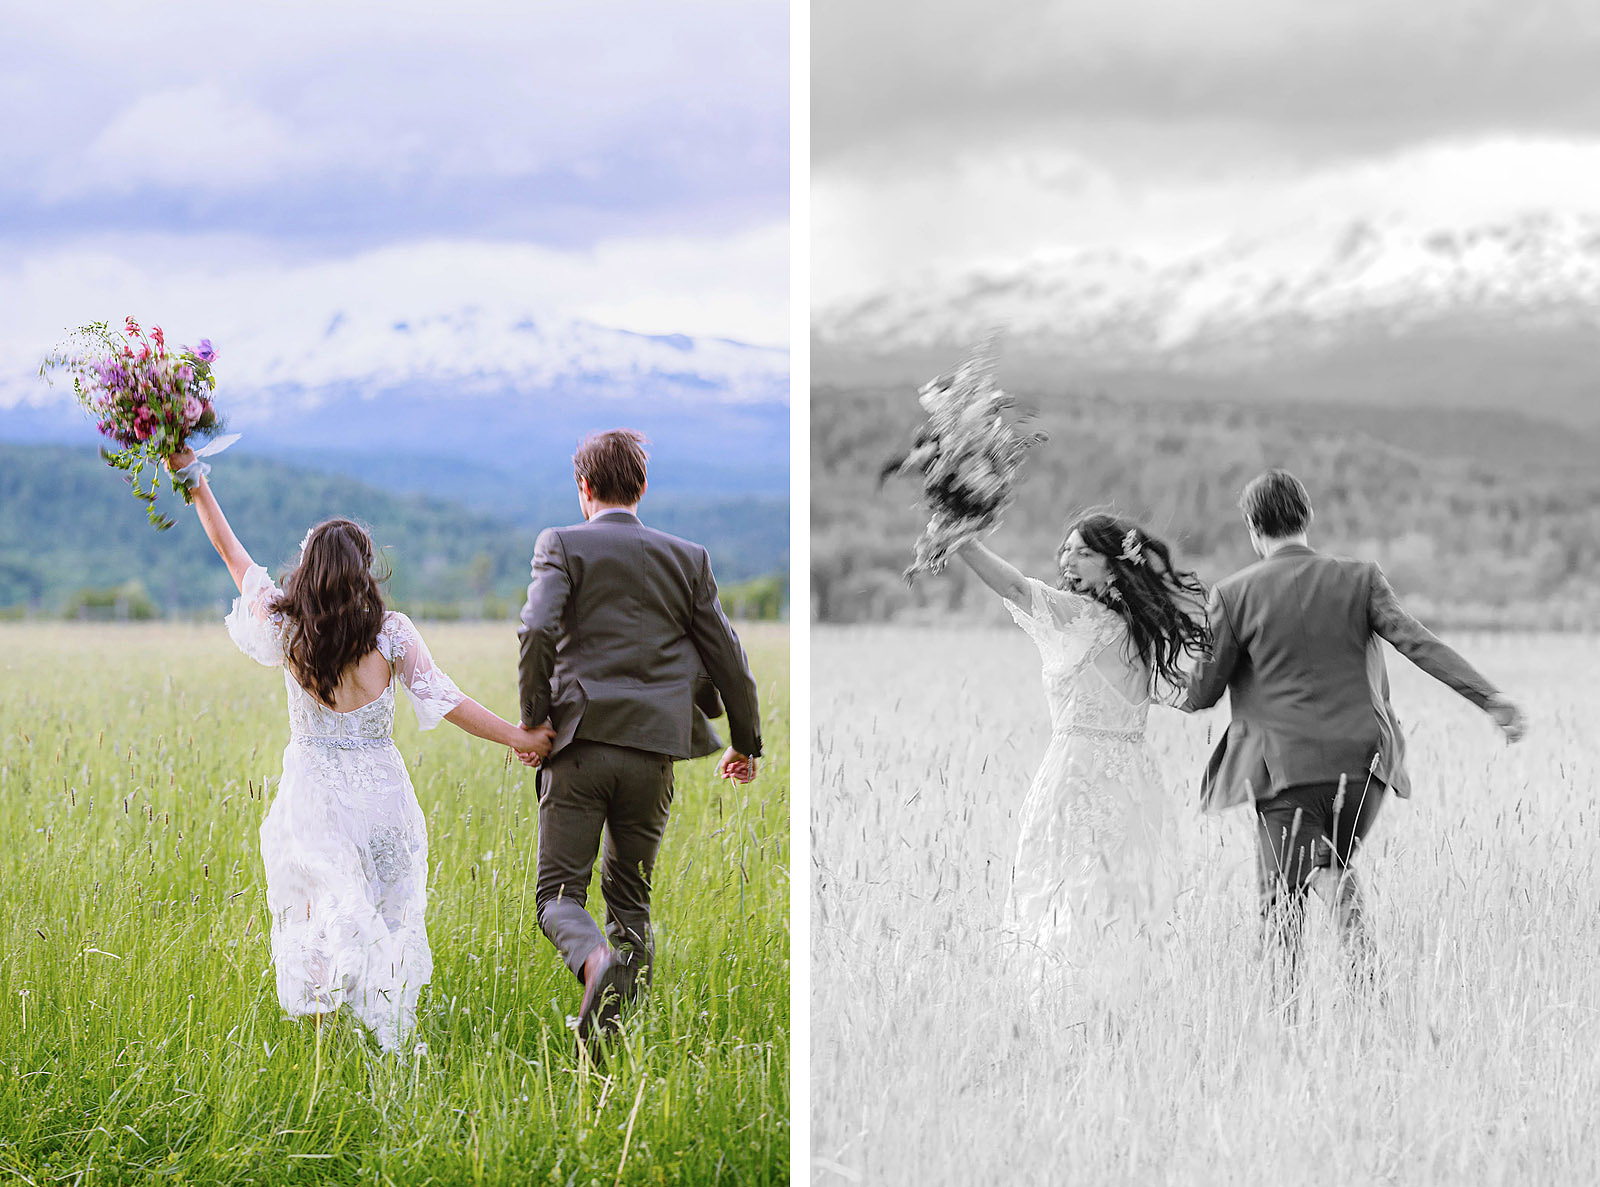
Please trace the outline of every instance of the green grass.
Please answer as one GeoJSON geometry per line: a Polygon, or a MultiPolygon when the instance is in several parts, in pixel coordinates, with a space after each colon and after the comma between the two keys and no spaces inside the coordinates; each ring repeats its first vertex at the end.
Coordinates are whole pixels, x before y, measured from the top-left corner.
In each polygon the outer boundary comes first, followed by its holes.
{"type": "MultiPolygon", "coordinates": [[[[578,986],[536,927],[532,899],[537,810],[531,774],[448,724],[424,735],[404,705],[395,734],[428,821],[431,863],[428,927],[436,965],[418,1023],[426,1053],[384,1058],[346,1012],[322,1028],[284,1020],[275,998],[257,831],[276,782],[288,730],[281,676],[242,657],[216,627],[0,626],[0,889],[0,1182],[65,1183],[769,1183],[789,1180],[788,639],[782,628],[749,626],[743,634],[762,693],[769,758],[757,783],[742,788],[714,780],[712,759],[679,765],[674,810],[655,877],[658,966],[651,1003],[631,1017],[626,1045],[601,1068],[577,1059],[565,1016],[577,1012],[578,986]]],[[[515,635],[508,626],[423,626],[434,656],[466,692],[505,715],[515,706],[515,635]]]]}
{"type": "Polygon", "coordinates": [[[1000,926],[1021,804],[1050,729],[1035,653],[1019,631],[863,627],[812,632],[811,1120],[817,1183],[1345,1184],[1592,1183],[1600,1180],[1600,846],[1596,840],[1600,637],[1477,636],[1456,642],[1531,715],[1529,738],[1509,749],[1485,716],[1390,653],[1395,703],[1408,735],[1413,798],[1385,804],[1362,862],[1373,901],[1384,996],[1376,1005],[1347,991],[1327,919],[1310,920],[1306,1003],[1298,1019],[1284,1019],[1264,994],[1257,943],[1253,823],[1247,810],[1200,817],[1196,784],[1221,714],[1195,718],[1153,709],[1150,734],[1179,820],[1181,899],[1173,922],[1135,989],[1029,1003],[1031,984],[1009,976],[1000,926]]]}

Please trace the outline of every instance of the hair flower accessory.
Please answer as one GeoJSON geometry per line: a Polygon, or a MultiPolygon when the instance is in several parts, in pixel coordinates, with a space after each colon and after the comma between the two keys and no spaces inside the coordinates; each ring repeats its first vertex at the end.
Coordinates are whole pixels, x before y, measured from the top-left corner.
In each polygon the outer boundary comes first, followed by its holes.
{"type": "Polygon", "coordinates": [[[1146,564],[1143,549],[1143,545],[1137,528],[1130,528],[1122,539],[1122,550],[1117,559],[1121,560],[1134,565],[1141,565],[1146,564]]]}

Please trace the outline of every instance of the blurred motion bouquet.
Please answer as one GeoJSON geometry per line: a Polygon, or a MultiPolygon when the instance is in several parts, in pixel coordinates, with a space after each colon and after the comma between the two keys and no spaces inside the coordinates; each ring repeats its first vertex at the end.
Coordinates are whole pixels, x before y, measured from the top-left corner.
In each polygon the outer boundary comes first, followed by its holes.
{"type": "Polygon", "coordinates": [[[1014,496],[1015,478],[1027,449],[1048,439],[1043,433],[1022,431],[1028,416],[1017,411],[1016,402],[995,384],[998,334],[990,334],[957,367],[920,388],[918,399],[927,417],[916,433],[910,451],[886,464],[879,479],[896,474],[919,474],[930,519],[915,545],[915,559],[904,575],[909,580],[922,572],[938,573],[945,566],[950,552],[964,540],[992,531],[1014,496]]]}

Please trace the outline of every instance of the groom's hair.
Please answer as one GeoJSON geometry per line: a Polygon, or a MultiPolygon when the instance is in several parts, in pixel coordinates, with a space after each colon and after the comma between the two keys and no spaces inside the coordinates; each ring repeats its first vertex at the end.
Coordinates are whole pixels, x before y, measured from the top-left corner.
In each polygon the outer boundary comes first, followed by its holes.
{"type": "Polygon", "coordinates": [[[648,456],[643,448],[647,441],[641,433],[628,429],[616,429],[591,434],[582,441],[573,457],[574,477],[586,481],[593,497],[601,502],[626,506],[638,502],[646,482],[648,456]]]}
{"type": "Polygon", "coordinates": [[[1259,536],[1276,539],[1296,536],[1306,531],[1311,517],[1311,505],[1307,490],[1295,476],[1283,469],[1269,469],[1254,479],[1245,487],[1240,499],[1240,508],[1247,522],[1259,536]]]}

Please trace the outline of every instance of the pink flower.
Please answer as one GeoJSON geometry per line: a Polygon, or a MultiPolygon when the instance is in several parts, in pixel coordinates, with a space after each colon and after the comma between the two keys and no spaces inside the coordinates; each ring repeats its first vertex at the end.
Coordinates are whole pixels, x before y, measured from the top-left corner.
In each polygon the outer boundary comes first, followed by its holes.
{"type": "Polygon", "coordinates": [[[204,413],[204,405],[197,397],[190,395],[185,398],[183,408],[183,423],[186,428],[192,428],[204,413]]]}

